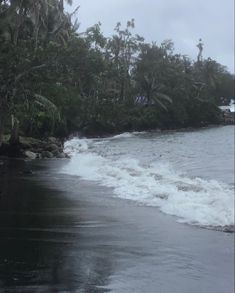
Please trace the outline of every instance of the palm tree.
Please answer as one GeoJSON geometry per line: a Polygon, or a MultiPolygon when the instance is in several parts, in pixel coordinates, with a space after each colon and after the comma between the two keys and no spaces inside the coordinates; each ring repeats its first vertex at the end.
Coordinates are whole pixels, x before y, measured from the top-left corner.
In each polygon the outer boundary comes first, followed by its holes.
{"type": "Polygon", "coordinates": [[[163,74],[167,67],[166,62],[166,53],[164,49],[160,48],[153,44],[154,45],[146,45],[142,47],[142,51],[136,63],[134,70],[134,74],[138,91],[140,95],[146,97],[148,105],[154,104],[158,104],[166,110],[165,102],[171,103],[172,101],[170,97],[166,94],[164,92],[165,87],[163,78],[163,74]]]}
{"type": "MultiPolygon", "coordinates": [[[[6,118],[12,116],[12,141],[18,142],[18,132],[19,122],[16,116],[15,110],[17,103],[23,104],[30,95],[33,101],[37,102],[40,98],[34,94],[22,81],[31,74],[51,65],[42,62],[38,56],[38,47],[45,49],[51,40],[61,46],[68,40],[73,31],[71,21],[70,15],[63,12],[63,1],[59,0],[12,0],[10,1],[0,1],[0,10],[0,64],[4,71],[0,71],[0,144],[1,145],[5,122],[6,118]],[[17,56],[18,51],[24,53],[17,56]]],[[[70,5],[73,1],[67,1],[70,5]]],[[[43,99],[45,104],[46,98],[43,99]]]]}

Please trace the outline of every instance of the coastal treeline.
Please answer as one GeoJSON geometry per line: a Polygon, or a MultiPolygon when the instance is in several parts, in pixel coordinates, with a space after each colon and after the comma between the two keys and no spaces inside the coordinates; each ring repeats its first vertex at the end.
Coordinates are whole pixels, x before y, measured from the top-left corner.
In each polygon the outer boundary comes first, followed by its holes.
{"type": "Polygon", "coordinates": [[[78,9],[70,14],[65,12],[63,0],[0,0],[0,145],[4,134],[11,134],[10,141],[17,144],[20,135],[38,137],[45,137],[53,135],[63,137],[74,132],[80,132],[86,135],[99,135],[125,131],[155,129],[167,129],[187,127],[196,127],[220,122],[221,115],[217,105],[229,102],[234,90],[234,76],[222,65],[210,58],[203,59],[203,42],[198,42],[198,56],[193,60],[186,56],[174,53],[174,45],[171,40],[149,43],[145,42],[144,38],[133,32],[135,24],[133,18],[124,26],[118,22],[111,37],[103,36],[100,22],[81,33],[77,21],[71,21],[78,9]]]}

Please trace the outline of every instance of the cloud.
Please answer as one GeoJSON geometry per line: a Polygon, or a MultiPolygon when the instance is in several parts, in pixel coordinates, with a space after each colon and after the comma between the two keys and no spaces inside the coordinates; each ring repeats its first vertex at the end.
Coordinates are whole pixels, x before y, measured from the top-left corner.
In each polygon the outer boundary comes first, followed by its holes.
{"type": "Polygon", "coordinates": [[[126,21],[135,18],[136,28],[135,32],[143,36],[148,42],[155,41],[160,44],[164,39],[172,39],[175,44],[176,53],[186,54],[195,60],[197,53],[196,44],[201,37],[205,45],[204,58],[210,57],[225,65],[234,73],[234,0],[173,0],[101,0],[97,1],[91,0],[74,0],[73,7],[80,5],[78,19],[81,24],[80,31],[84,31],[87,27],[91,26],[99,21],[102,23],[102,29],[105,35],[111,35],[117,22],[120,21],[125,25],[126,21]]]}

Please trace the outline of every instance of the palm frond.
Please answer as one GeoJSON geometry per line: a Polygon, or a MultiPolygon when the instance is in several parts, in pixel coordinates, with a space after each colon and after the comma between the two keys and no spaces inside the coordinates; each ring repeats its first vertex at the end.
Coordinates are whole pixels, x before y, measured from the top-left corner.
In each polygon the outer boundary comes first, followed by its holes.
{"type": "Polygon", "coordinates": [[[172,99],[167,95],[162,93],[157,93],[156,96],[156,98],[167,101],[170,103],[172,103],[172,99]]]}
{"type": "Polygon", "coordinates": [[[158,104],[165,110],[167,111],[167,107],[163,104],[165,103],[162,103],[159,99],[155,98],[154,97],[154,101],[158,104]]]}
{"type": "Polygon", "coordinates": [[[39,94],[34,94],[34,98],[35,98],[34,102],[41,107],[47,112],[52,114],[53,118],[56,120],[60,120],[60,114],[58,109],[56,105],[53,103],[47,98],[39,94]]]}
{"type": "Polygon", "coordinates": [[[167,95],[162,93],[156,93],[154,97],[152,98],[154,102],[160,105],[163,109],[167,111],[167,107],[164,103],[163,101],[168,101],[166,102],[172,103],[172,99],[167,95]]]}

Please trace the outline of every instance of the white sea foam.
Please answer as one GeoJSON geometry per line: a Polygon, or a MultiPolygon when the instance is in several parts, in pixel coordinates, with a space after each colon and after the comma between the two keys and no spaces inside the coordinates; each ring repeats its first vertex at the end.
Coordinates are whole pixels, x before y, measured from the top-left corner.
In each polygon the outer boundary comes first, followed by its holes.
{"type": "Polygon", "coordinates": [[[128,138],[133,137],[133,133],[127,132],[120,134],[110,137],[110,139],[124,138],[128,138]]]}
{"type": "Polygon", "coordinates": [[[101,142],[87,139],[74,139],[65,143],[65,151],[72,155],[71,161],[64,168],[61,172],[79,176],[84,179],[96,181],[105,186],[112,187],[115,193],[118,197],[136,201],[142,204],[152,206],[157,206],[162,212],[173,215],[178,217],[179,221],[192,224],[207,226],[227,226],[234,225],[234,198],[233,191],[228,185],[212,180],[206,180],[199,178],[190,178],[183,174],[174,170],[169,163],[155,163],[147,165],[143,165],[136,159],[124,157],[105,157],[98,154],[93,144],[101,142]]]}
{"type": "Polygon", "coordinates": [[[65,141],[64,147],[66,152],[71,155],[75,155],[80,152],[87,151],[88,149],[88,145],[89,141],[92,142],[92,140],[84,139],[80,139],[74,138],[70,140],[66,142],[65,141]]]}
{"type": "Polygon", "coordinates": [[[136,136],[134,135],[143,134],[147,132],[140,132],[134,131],[136,132],[127,132],[116,135],[109,138],[110,140],[115,139],[126,138],[130,138],[136,136]]]}

